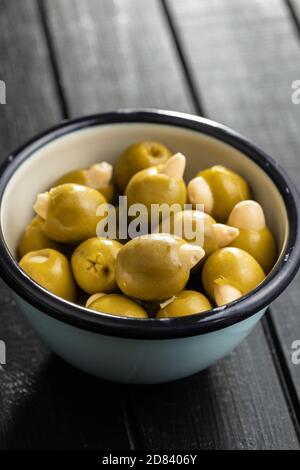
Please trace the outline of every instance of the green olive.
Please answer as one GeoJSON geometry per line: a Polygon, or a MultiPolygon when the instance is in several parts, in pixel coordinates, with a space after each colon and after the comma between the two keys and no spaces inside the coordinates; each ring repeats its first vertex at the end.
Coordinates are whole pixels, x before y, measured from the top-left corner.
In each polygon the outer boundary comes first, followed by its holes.
{"type": "Polygon", "coordinates": [[[73,170],[69,172],[68,172],[62,176],[54,183],[54,187],[69,183],[82,185],[84,186],[88,186],[87,181],[86,170],[84,169],[80,169],[76,170],[73,170]]]}
{"type": "Polygon", "coordinates": [[[259,263],[267,274],[270,271],[276,262],[277,254],[277,247],[273,236],[266,224],[266,220],[263,208],[257,201],[251,200],[247,200],[239,203],[234,207],[229,216],[228,223],[239,229],[239,236],[230,245],[244,250],[251,254],[259,263]]]}
{"type": "Polygon", "coordinates": [[[214,251],[219,248],[214,232],[213,228],[216,221],[209,215],[203,212],[192,210],[186,210],[172,213],[170,217],[161,222],[157,231],[160,233],[168,233],[179,236],[189,243],[196,243],[199,236],[200,246],[202,246],[205,252],[205,258],[202,259],[202,262],[214,251]]]}
{"type": "Polygon", "coordinates": [[[168,303],[159,310],[156,317],[159,318],[165,318],[185,316],[191,315],[210,310],[212,309],[212,306],[208,299],[202,294],[196,291],[188,290],[184,290],[178,294],[168,303]]]}
{"type": "Polygon", "coordinates": [[[50,248],[60,250],[59,244],[51,239],[45,235],[42,229],[43,221],[40,217],[36,216],[27,226],[20,240],[18,248],[19,257],[21,258],[29,252],[38,250],[46,248],[50,248]]]}
{"type": "Polygon", "coordinates": [[[109,314],[120,316],[138,318],[148,318],[146,311],[142,307],[132,300],[123,295],[119,294],[96,294],[88,300],[87,304],[87,308],[97,311],[109,314]]]}
{"type": "Polygon", "coordinates": [[[157,166],[146,169],[139,172],[134,175],[128,184],[125,193],[127,200],[128,207],[134,204],[143,204],[147,209],[149,216],[151,215],[151,206],[154,204],[160,205],[165,204],[169,206],[176,204],[183,208],[187,197],[186,186],[182,178],[174,178],[160,172],[162,166],[157,166]]]}
{"type": "Polygon", "coordinates": [[[226,247],[216,251],[209,257],[204,265],[202,273],[202,282],[206,293],[211,300],[216,302],[219,307],[248,293],[264,280],[265,274],[262,268],[256,260],[248,253],[242,249],[230,247],[226,247]]]}
{"type": "Polygon", "coordinates": [[[51,249],[43,249],[41,250],[33,251],[26,254],[19,263],[21,268],[35,281],[40,285],[57,296],[69,301],[75,301],[76,289],[68,259],[62,254],[55,250],[51,249]]]}
{"type": "Polygon", "coordinates": [[[89,177],[89,173],[93,168],[97,166],[96,164],[89,169],[79,169],[71,171],[65,174],[57,180],[54,186],[58,186],[64,184],[70,183],[75,184],[91,187],[95,189],[101,193],[110,204],[114,197],[114,189],[113,185],[110,181],[97,184],[93,183],[89,177]]]}
{"type": "Polygon", "coordinates": [[[170,233],[180,237],[190,243],[197,244],[203,248],[205,252],[205,256],[196,268],[200,267],[210,254],[218,249],[228,245],[238,236],[239,230],[234,227],[222,224],[217,224],[215,220],[209,215],[203,212],[195,210],[185,210],[174,213],[174,211],[170,217],[163,220],[155,231],[161,233],[170,233]]]}
{"type": "Polygon", "coordinates": [[[47,193],[40,195],[35,206],[35,210],[44,220],[42,228],[45,234],[50,238],[56,241],[64,243],[78,243],[96,235],[96,231],[97,225],[103,217],[96,214],[98,207],[106,203],[104,196],[96,190],[85,186],[73,184],[63,184],[52,189],[47,193]]]}
{"type": "Polygon", "coordinates": [[[126,187],[131,178],[138,172],[149,167],[165,163],[172,154],[168,148],[157,142],[142,142],[131,145],[119,158],[115,167],[115,182],[118,189],[121,193],[124,193],[126,187]]]}
{"type": "Polygon", "coordinates": [[[265,273],[267,273],[271,270],[275,263],[277,258],[277,250],[275,241],[273,236],[269,229],[266,227],[259,231],[253,230],[239,229],[240,233],[238,237],[232,242],[230,246],[242,249],[244,250],[254,257],[262,267],[265,273]]]}
{"type": "Polygon", "coordinates": [[[115,277],[115,267],[117,254],[122,246],[119,242],[102,238],[95,237],[85,241],[77,247],[73,254],[71,261],[74,276],[77,283],[86,293],[93,294],[100,292],[106,293],[115,291],[117,288],[115,277]]]}
{"type": "Polygon", "coordinates": [[[173,296],[184,288],[188,280],[191,268],[197,264],[204,255],[202,248],[188,244],[182,239],[169,234],[152,234],[135,238],[122,247],[118,254],[116,266],[116,278],[119,288],[128,296],[143,300],[163,300],[173,296]]]}
{"type": "Polygon", "coordinates": [[[102,186],[96,189],[98,189],[98,190],[104,197],[108,203],[112,203],[113,199],[114,201],[115,190],[113,185],[111,184],[107,184],[109,185],[102,186]]]}
{"type": "Polygon", "coordinates": [[[209,213],[219,222],[225,222],[227,219],[233,207],[239,202],[251,198],[251,193],[247,182],[243,178],[233,171],[221,165],[217,165],[199,172],[197,175],[203,178],[207,182],[212,194],[212,207],[209,213]]]}

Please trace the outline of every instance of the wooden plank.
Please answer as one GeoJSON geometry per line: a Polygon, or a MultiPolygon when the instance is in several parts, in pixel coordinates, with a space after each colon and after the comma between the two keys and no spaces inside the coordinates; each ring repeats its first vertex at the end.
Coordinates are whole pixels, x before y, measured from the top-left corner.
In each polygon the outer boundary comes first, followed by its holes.
{"type": "MultiPolygon", "coordinates": [[[[300,105],[293,104],[291,98],[293,81],[299,78],[300,70],[298,59],[300,50],[298,34],[292,23],[290,13],[283,1],[273,0],[242,2],[235,0],[229,2],[222,0],[186,1],[174,0],[167,3],[182,43],[196,88],[203,99],[205,108],[211,118],[223,122],[254,140],[266,151],[280,162],[298,185],[300,180],[299,133],[300,105]]],[[[292,394],[297,395],[295,405],[299,414],[300,386],[300,367],[291,363],[291,346],[294,340],[300,339],[300,328],[298,307],[300,302],[299,275],[290,287],[272,306],[271,321],[278,336],[284,359],[292,384],[292,394]]]]}
{"type": "MultiPolygon", "coordinates": [[[[106,1],[48,0],[45,5],[63,86],[72,112],[76,114],[115,108],[121,106],[158,106],[193,111],[187,88],[177,61],[177,52],[173,47],[157,1],[151,0],[112,2],[106,1]],[[172,86],[168,86],[170,73],[163,74],[161,64],[168,64],[168,71],[173,70],[172,79],[176,86],[176,97],[172,86]],[[150,84],[148,77],[152,70],[157,71],[150,84]],[[137,34],[142,24],[143,35],[137,34]]],[[[147,449],[170,448],[174,449],[211,448],[298,448],[298,441],[262,328],[260,324],[255,331],[243,345],[227,359],[204,373],[178,383],[149,387],[131,387],[131,421],[138,424],[133,430],[134,434],[140,436],[141,445],[147,449]]],[[[213,66],[209,72],[213,75],[213,66]]]]}
{"type": "Polygon", "coordinates": [[[254,334],[226,359],[195,376],[173,384],[139,390],[134,397],[134,404],[137,411],[137,417],[143,430],[146,447],[154,449],[222,449],[235,449],[239,450],[252,449],[283,449],[298,448],[298,443],[291,426],[285,403],[277,385],[269,395],[270,384],[277,384],[277,376],[272,364],[271,356],[266,346],[262,328],[257,328],[254,334]],[[287,430],[288,434],[277,432],[279,428],[287,430]],[[160,421],[159,416],[164,417],[160,421]]]}
{"type": "Polygon", "coordinates": [[[300,34],[300,5],[298,0],[285,0],[287,6],[290,11],[292,19],[294,23],[295,28],[298,34],[300,34]]]}
{"type": "Polygon", "coordinates": [[[21,7],[18,2],[5,0],[0,3],[0,33],[1,37],[0,56],[0,79],[6,83],[6,105],[0,105],[0,158],[4,158],[4,156],[30,136],[57,121],[60,117],[59,105],[56,100],[54,83],[51,78],[52,74],[48,59],[48,53],[43,40],[43,33],[39,27],[37,11],[33,0],[24,0],[21,7]]]}
{"type": "MultiPolygon", "coordinates": [[[[55,357],[37,338],[19,311],[8,288],[0,281],[0,339],[6,343],[7,351],[7,363],[0,372],[0,449],[83,448],[129,447],[122,410],[123,402],[116,394],[116,388],[82,375],[55,357]]],[[[34,0],[13,1],[9,0],[0,0],[0,27],[0,79],[5,80],[7,88],[7,105],[0,105],[0,153],[2,157],[30,136],[61,119],[60,105],[57,99],[44,34],[40,26],[38,11],[34,0]]]]}
{"type": "Polygon", "coordinates": [[[170,55],[172,48],[170,36],[165,31],[166,25],[161,15],[161,11],[156,1],[121,1],[113,2],[109,0],[67,1],[54,0],[46,2],[52,36],[56,46],[56,51],[61,67],[62,84],[72,115],[79,115],[84,113],[101,112],[118,108],[143,107],[174,108],[186,111],[192,107],[189,92],[182,84],[183,77],[181,68],[174,56],[170,55]],[[77,74],[72,74],[75,65],[77,74]]]}
{"type": "Polygon", "coordinates": [[[122,409],[125,394],[120,398],[117,388],[108,383],[100,381],[79,372],[56,357],[39,340],[19,312],[7,291],[1,288],[1,321],[0,336],[7,344],[7,364],[0,373],[0,449],[86,449],[129,448],[122,409]]]}

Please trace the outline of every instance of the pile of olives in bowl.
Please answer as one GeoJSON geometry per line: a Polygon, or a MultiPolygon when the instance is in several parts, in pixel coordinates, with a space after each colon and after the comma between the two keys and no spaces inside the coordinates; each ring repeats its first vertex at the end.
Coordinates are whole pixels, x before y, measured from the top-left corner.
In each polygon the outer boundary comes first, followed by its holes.
{"type": "Polygon", "coordinates": [[[199,171],[189,182],[184,179],[186,160],[182,153],[175,153],[159,142],[143,142],[133,144],[122,153],[115,166],[105,162],[96,163],[89,168],[77,169],[63,175],[45,192],[37,195],[33,208],[35,215],[24,231],[18,245],[19,265],[35,282],[62,299],[82,305],[91,310],[113,315],[140,318],[167,318],[197,314],[225,305],[247,294],[262,282],[275,264],[277,257],[277,250],[273,235],[267,226],[263,208],[254,199],[249,185],[245,179],[229,168],[218,165],[199,171]],[[141,204],[147,211],[147,232],[123,239],[117,231],[115,237],[99,236],[97,228],[105,218],[103,211],[99,211],[99,207],[118,207],[119,196],[126,196],[129,209],[141,204]],[[201,226],[201,237],[187,238],[183,229],[179,237],[176,228],[190,224],[197,231],[201,226]],[[171,208],[175,206],[177,210],[164,213],[153,228],[152,206],[171,208]]]}

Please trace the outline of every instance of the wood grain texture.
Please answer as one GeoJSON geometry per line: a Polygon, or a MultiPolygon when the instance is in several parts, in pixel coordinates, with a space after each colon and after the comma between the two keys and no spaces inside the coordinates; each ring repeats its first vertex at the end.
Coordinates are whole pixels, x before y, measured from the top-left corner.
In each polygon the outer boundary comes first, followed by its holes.
{"type": "Polygon", "coordinates": [[[298,448],[298,443],[291,426],[285,403],[277,386],[270,390],[270,384],[276,384],[278,379],[274,370],[271,357],[266,344],[262,330],[259,326],[255,332],[231,355],[214,366],[192,377],[173,384],[139,389],[134,396],[135,410],[142,429],[146,447],[157,449],[241,449],[281,449],[298,448]],[[289,433],[285,436],[284,428],[289,433]]]}
{"type": "MultiPolygon", "coordinates": [[[[141,0],[137,2],[126,0],[112,2],[91,0],[83,2],[66,0],[48,0],[46,4],[46,10],[65,92],[72,114],[82,114],[124,106],[158,106],[193,111],[186,85],[174,50],[157,2],[141,0]],[[170,87],[164,73],[173,70],[170,87]],[[156,72],[149,83],[149,71],[156,72]],[[167,68],[161,64],[168,64],[167,68]]],[[[141,446],[148,449],[237,448],[299,448],[296,435],[262,327],[259,325],[249,339],[228,358],[209,370],[192,378],[173,384],[149,387],[125,387],[130,393],[131,422],[136,424],[132,433],[137,436],[141,446]]],[[[214,74],[214,66],[210,64],[210,74],[214,74]]]]}
{"type": "MultiPolygon", "coordinates": [[[[299,54],[300,43],[297,31],[284,1],[274,0],[241,2],[237,0],[229,2],[222,0],[188,0],[184,3],[179,0],[170,0],[168,4],[186,55],[195,86],[201,95],[209,116],[230,126],[254,140],[283,166],[299,187],[300,180],[300,159],[299,154],[300,136],[299,132],[300,106],[292,103],[292,82],[300,77],[299,54]]],[[[272,306],[271,320],[274,324],[289,372],[292,378],[294,390],[300,401],[300,366],[293,365],[291,361],[291,346],[293,341],[300,338],[300,321],[299,312],[300,296],[298,276],[289,288],[272,306]]]]}
{"type": "Polygon", "coordinates": [[[297,29],[299,34],[300,16],[300,5],[299,0],[285,0],[289,8],[290,7],[291,7],[296,18],[296,22],[299,23],[295,25],[296,27],[296,31],[297,29]]]}
{"type": "Polygon", "coordinates": [[[115,0],[90,0],[86,1],[76,0],[52,0],[45,3],[49,19],[54,46],[60,66],[63,87],[72,115],[79,115],[83,113],[101,112],[118,108],[143,107],[151,107],[179,109],[185,111],[192,108],[188,90],[183,84],[182,70],[173,52],[171,40],[157,0],[115,0]]]}
{"type": "Polygon", "coordinates": [[[16,307],[14,301],[1,284],[1,315],[0,338],[7,343],[7,364],[0,373],[0,449],[86,449],[129,448],[123,413],[124,395],[121,387],[117,388],[88,376],[69,366],[50,352],[46,346],[41,343],[16,307]]]}
{"type": "MultiPolygon", "coordinates": [[[[0,339],[6,343],[7,351],[7,364],[0,373],[0,449],[81,448],[105,448],[117,446],[129,447],[123,414],[123,402],[117,394],[116,388],[80,374],[55,357],[38,339],[19,311],[8,288],[0,281],[0,339]]],[[[7,87],[7,105],[0,105],[0,152],[1,158],[30,136],[53,124],[61,119],[60,104],[57,100],[48,53],[35,0],[0,0],[0,79],[5,80],[7,87]]]]}
{"type": "Polygon", "coordinates": [[[34,0],[25,0],[21,2],[2,0],[0,1],[0,79],[6,82],[7,104],[0,106],[0,158],[4,157],[9,152],[35,133],[56,122],[60,117],[59,105],[56,100],[55,89],[52,79],[52,71],[48,59],[48,52],[43,39],[43,33],[39,23],[39,18],[34,0]]]}

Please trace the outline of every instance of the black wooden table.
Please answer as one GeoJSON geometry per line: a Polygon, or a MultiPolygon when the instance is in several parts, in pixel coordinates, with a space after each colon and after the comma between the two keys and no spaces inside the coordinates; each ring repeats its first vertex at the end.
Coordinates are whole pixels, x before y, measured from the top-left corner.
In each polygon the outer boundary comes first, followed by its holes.
{"type": "MultiPolygon", "coordinates": [[[[0,0],[0,80],[5,81],[7,89],[6,105],[0,105],[0,152],[2,157],[30,136],[64,118],[127,107],[158,107],[204,115],[227,124],[255,141],[283,165],[296,182],[300,184],[300,105],[291,103],[292,82],[300,78],[300,0],[85,0],[0,0]]],[[[0,375],[0,449],[299,449],[300,431],[300,367],[291,362],[292,342],[300,338],[299,276],[246,341],[228,357],[209,369],[186,380],[159,386],[120,386],[91,378],[73,369],[50,352],[35,335],[17,308],[7,287],[0,283],[0,339],[7,344],[7,363],[0,375]]]]}

